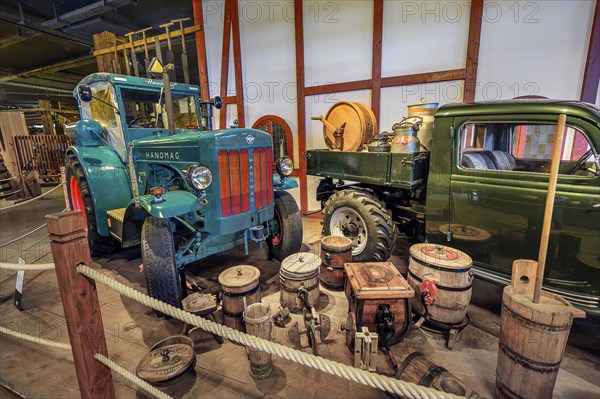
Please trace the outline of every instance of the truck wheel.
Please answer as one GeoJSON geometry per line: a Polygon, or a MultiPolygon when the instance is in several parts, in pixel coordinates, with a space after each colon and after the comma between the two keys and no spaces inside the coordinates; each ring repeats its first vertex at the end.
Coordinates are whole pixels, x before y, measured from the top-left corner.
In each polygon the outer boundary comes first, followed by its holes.
{"type": "Polygon", "coordinates": [[[384,204],[368,191],[348,190],[343,190],[335,193],[327,200],[322,211],[323,236],[334,235],[345,236],[351,239],[353,243],[352,258],[354,262],[367,262],[372,261],[379,262],[386,261],[391,255],[396,236],[394,224],[391,217],[388,213],[384,204]]]}
{"type": "Polygon", "coordinates": [[[172,228],[169,220],[152,217],[148,217],[144,222],[142,232],[142,260],[146,278],[148,294],[152,297],[177,307],[181,308],[182,292],[181,284],[175,261],[175,249],[172,228]]]}
{"type": "Polygon", "coordinates": [[[299,209],[292,195],[285,191],[277,191],[274,193],[275,199],[275,211],[274,224],[275,230],[272,234],[271,242],[272,242],[271,254],[279,261],[281,261],[291,254],[299,252],[302,244],[303,232],[302,222],[299,209]]]}
{"type": "Polygon", "coordinates": [[[95,210],[89,185],[79,160],[75,154],[67,154],[65,161],[66,180],[68,197],[71,209],[82,212],[87,226],[88,239],[90,251],[93,256],[97,256],[107,252],[113,251],[117,246],[117,241],[111,236],[106,237],[99,234],[97,230],[95,210]]]}

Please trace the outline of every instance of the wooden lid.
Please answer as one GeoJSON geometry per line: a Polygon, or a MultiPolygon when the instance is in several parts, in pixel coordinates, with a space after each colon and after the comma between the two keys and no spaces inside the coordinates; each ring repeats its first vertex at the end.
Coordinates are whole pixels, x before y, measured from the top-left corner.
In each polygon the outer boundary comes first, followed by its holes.
{"type": "Polygon", "coordinates": [[[436,244],[429,244],[425,243],[412,245],[409,251],[412,258],[422,263],[435,267],[439,267],[447,269],[467,269],[471,267],[472,263],[471,257],[465,253],[454,248],[436,244]]]}
{"type": "Polygon", "coordinates": [[[224,271],[219,275],[218,280],[221,286],[233,288],[238,288],[246,286],[254,282],[259,280],[260,276],[260,270],[253,266],[247,265],[240,265],[233,267],[229,268],[224,271]]]}
{"type": "Polygon", "coordinates": [[[299,252],[286,257],[281,264],[280,274],[284,275],[289,278],[306,278],[311,277],[318,273],[321,262],[321,260],[319,256],[313,253],[307,252],[299,252]]]}
{"type": "Polygon", "coordinates": [[[326,236],[321,241],[321,248],[329,251],[336,252],[340,252],[352,249],[352,240],[344,236],[326,236]]]}
{"type": "Polygon", "coordinates": [[[390,262],[369,262],[365,263],[345,263],[344,268],[349,282],[355,295],[358,299],[378,299],[411,298],[415,295],[412,289],[394,265],[390,262]]]}
{"type": "Polygon", "coordinates": [[[148,382],[160,382],[169,380],[178,377],[194,366],[196,357],[193,346],[193,342],[188,336],[171,336],[156,343],[151,349],[139,362],[136,369],[137,376],[148,382]]]}
{"type": "Polygon", "coordinates": [[[447,235],[449,231],[452,232],[453,238],[459,240],[463,241],[482,242],[490,240],[490,235],[487,231],[471,226],[460,224],[444,224],[439,227],[441,233],[447,235]]]}

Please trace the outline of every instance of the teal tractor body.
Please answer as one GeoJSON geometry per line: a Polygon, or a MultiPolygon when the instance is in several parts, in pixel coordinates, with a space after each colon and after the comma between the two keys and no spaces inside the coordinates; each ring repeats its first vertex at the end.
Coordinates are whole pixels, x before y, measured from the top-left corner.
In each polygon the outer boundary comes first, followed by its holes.
{"type": "Polygon", "coordinates": [[[170,83],[171,96],[165,96],[163,81],[98,72],[83,79],[73,93],[80,104],[81,121],[67,127],[67,133],[76,144],[67,151],[65,163],[70,206],[84,214],[88,228],[88,238],[92,254],[96,255],[122,247],[142,245],[142,258],[150,295],[179,307],[185,290],[183,267],[190,263],[244,244],[247,254],[250,241],[267,244],[270,258],[280,260],[301,249],[302,227],[299,210],[293,197],[285,190],[298,186],[289,176],[294,166],[288,157],[274,159],[272,137],[262,130],[239,128],[212,130],[212,111],[215,102],[199,100],[199,87],[186,84],[170,83]],[[172,111],[165,106],[165,97],[172,99],[172,111]],[[166,125],[172,120],[172,135],[166,125]]]}

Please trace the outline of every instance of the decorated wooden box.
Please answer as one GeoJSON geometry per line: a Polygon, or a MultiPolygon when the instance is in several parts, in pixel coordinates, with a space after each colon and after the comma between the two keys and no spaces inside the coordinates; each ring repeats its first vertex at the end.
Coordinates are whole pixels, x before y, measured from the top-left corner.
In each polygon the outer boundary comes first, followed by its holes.
{"type": "Polygon", "coordinates": [[[398,343],[409,329],[411,318],[411,311],[409,299],[415,295],[413,290],[391,262],[371,262],[369,263],[346,263],[344,266],[347,278],[345,282],[345,291],[349,304],[349,311],[346,324],[346,343],[350,349],[354,350],[354,334],[364,326],[368,327],[369,331],[379,334],[379,346],[387,347],[398,343]]]}

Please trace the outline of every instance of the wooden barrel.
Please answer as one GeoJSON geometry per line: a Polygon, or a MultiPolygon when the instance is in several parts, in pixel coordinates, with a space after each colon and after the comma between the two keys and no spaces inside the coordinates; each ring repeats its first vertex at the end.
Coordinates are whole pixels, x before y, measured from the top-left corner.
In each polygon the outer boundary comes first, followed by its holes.
{"type": "Polygon", "coordinates": [[[491,256],[492,249],[491,244],[491,235],[485,230],[471,226],[460,224],[444,224],[439,227],[441,234],[447,237],[449,232],[451,233],[453,242],[452,246],[468,254],[473,260],[477,260],[485,263],[489,263],[491,256]]]}
{"type": "Polygon", "coordinates": [[[320,280],[322,285],[332,290],[340,291],[344,290],[344,282],[345,278],[344,269],[344,264],[352,262],[352,242],[349,238],[342,236],[326,236],[321,241],[321,255],[320,280]]]}
{"type": "Polygon", "coordinates": [[[571,326],[574,317],[585,317],[585,312],[575,308],[566,300],[558,296],[542,291],[540,303],[532,303],[535,282],[535,272],[538,262],[531,260],[516,260],[513,264],[512,284],[504,288],[503,296],[494,398],[551,398],[571,326]]]}
{"type": "Polygon", "coordinates": [[[221,286],[223,296],[222,299],[222,307],[224,322],[226,326],[242,331],[244,331],[243,317],[244,303],[248,306],[254,303],[260,302],[259,282],[260,272],[258,268],[248,265],[240,265],[234,267],[228,268],[219,275],[218,280],[221,286]]]}
{"type": "MultiPolygon", "coordinates": [[[[361,145],[366,144],[369,140],[377,131],[377,123],[374,114],[370,108],[363,103],[355,102],[342,101],[333,105],[329,110],[326,116],[327,122],[336,129],[345,124],[343,138],[343,144],[342,151],[356,151],[361,145]]],[[[323,130],[324,137],[327,137],[327,127],[324,125],[323,130]]]]}
{"type": "Polygon", "coordinates": [[[446,369],[434,363],[422,353],[418,352],[412,352],[400,365],[396,373],[396,378],[423,386],[435,388],[443,392],[450,393],[459,396],[471,398],[479,398],[479,395],[472,389],[464,384],[455,376],[446,369]]]}
{"type": "Polygon", "coordinates": [[[319,286],[319,269],[321,262],[320,257],[314,253],[304,252],[300,252],[287,257],[282,261],[280,271],[280,283],[281,287],[280,294],[280,302],[282,306],[288,306],[291,312],[296,313],[302,313],[305,306],[303,302],[298,296],[300,289],[305,290],[307,294],[307,301],[309,306],[316,306],[318,302],[320,293],[319,286]]]}
{"type": "MultiPolygon", "coordinates": [[[[270,309],[268,305],[260,303],[255,303],[248,306],[244,312],[243,317],[245,322],[247,335],[248,334],[266,339],[271,340],[272,329],[270,309]]],[[[256,379],[263,379],[269,376],[273,370],[272,355],[263,351],[247,348],[248,356],[250,363],[250,375],[256,379]]]]}
{"type": "Polygon", "coordinates": [[[471,286],[473,275],[471,270],[472,260],[467,254],[456,249],[436,244],[417,244],[410,247],[410,257],[407,281],[415,292],[415,297],[411,301],[413,311],[434,321],[451,325],[461,324],[465,319],[472,292],[471,286]],[[435,281],[437,292],[434,302],[430,305],[423,304],[420,286],[423,281],[423,277],[435,281]]]}

